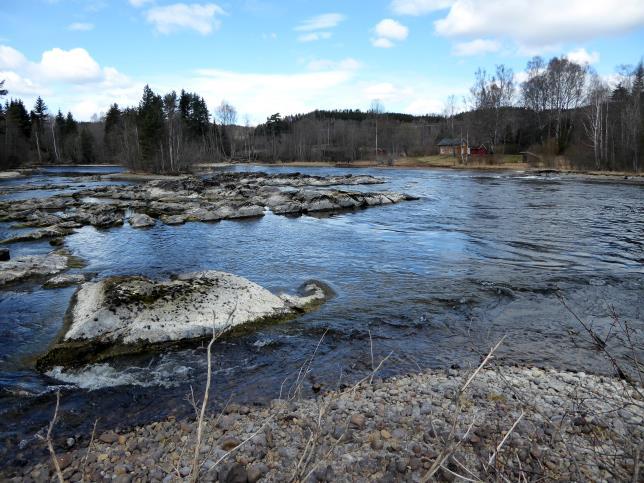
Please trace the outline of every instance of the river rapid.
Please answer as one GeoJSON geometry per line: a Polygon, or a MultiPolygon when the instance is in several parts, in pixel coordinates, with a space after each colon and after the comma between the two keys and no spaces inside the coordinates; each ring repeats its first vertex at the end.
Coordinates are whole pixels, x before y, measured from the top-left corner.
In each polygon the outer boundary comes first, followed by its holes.
{"type": "MultiPolygon", "coordinates": [[[[258,404],[279,396],[319,344],[305,390],[317,383],[329,388],[358,379],[389,354],[380,374],[386,376],[428,368],[472,365],[504,335],[497,361],[609,374],[612,368],[587,340],[580,325],[561,303],[558,295],[600,334],[608,334],[612,325],[611,308],[641,334],[644,323],[644,187],[636,184],[597,182],[588,179],[507,172],[377,169],[352,170],[356,173],[386,177],[386,185],[352,186],[347,189],[400,191],[419,196],[420,200],[325,216],[284,217],[271,214],[256,219],[170,226],[161,224],[139,231],[127,225],[100,231],[87,225],[65,239],[65,247],[86,263],[80,270],[99,278],[120,274],[166,277],[178,273],[210,269],[236,273],[274,291],[292,291],[308,279],[323,281],[335,295],[319,309],[287,323],[263,327],[247,336],[220,339],[214,346],[213,405],[218,406],[229,400],[258,404]]],[[[86,440],[97,417],[99,428],[127,427],[172,415],[185,418],[194,412],[186,397],[192,387],[198,395],[205,382],[206,363],[204,346],[122,358],[77,369],[39,374],[33,367],[33,357],[44,351],[59,332],[74,287],[50,290],[33,283],[0,289],[0,461],[11,462],[43,447],[33,436],[51,417],[57,389],[61,391],[61,418],[56,432],[86,440]]],[[[55,195],[63,184],[71,190],[112,183],[90,177],[120,170],[112,167],[52,169],[23,179],[0,181],[0,200],[55,195]],[[18,190],[27,183],[36,189],[18,190]]],[[[237,166],[229,169],[331,175],[351,173],[352,169],[237,166]]],[[[11,244],[12,257],[50,252],[47,240],[11,244]]],[[[8,223],[0,223],[0,239],[20,232],[8,223]]],[[[626,351],[617,341],[608,345],[619,355],[626,351]]]]}

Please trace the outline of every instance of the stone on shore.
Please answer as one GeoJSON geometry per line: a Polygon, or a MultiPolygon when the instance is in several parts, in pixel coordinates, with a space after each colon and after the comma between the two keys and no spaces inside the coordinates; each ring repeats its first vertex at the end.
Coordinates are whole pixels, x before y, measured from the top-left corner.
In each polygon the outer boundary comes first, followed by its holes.
{"type": "Polygon", "coordinates": [[[0,262],[0,286],[20,282],[33,277],[40,277],[57,274],[68,268],[69,258],[67,255],[61,252],[53,252],[46,255],[38,255],[19,257],[9,261],[0,262]]]}
{"type": "Polygon", "coordinates": [[[276,295],[245,278],[223,272],[207,271],[182,275],[172,280],[157,281],[138,276],[116,277],[83,284],[73,298],[67,316],[67,328],[62,338],[38,362],[39,368],[48,368],[57,365],[72,365],[106,359],[113,356],[150,350],[168,344],[209,337],[213,330],[226,331],[243,325],[285,320],[325,301],[325,292],[318,284],[310,283],[305,286],[303,295],[276,295]]]}

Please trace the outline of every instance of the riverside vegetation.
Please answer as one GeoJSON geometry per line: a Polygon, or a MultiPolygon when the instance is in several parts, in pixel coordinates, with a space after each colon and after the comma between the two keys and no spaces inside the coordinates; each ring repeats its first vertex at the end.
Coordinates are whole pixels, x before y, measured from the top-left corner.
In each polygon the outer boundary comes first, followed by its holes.
{"type": "MultiPolygon", "coordinates": [[[[6,141],[0,144],[0,170],[38,163],[120,163],[135,171],[174,173],[187,171],[195,164],[224,161],[271,162],[283,161],[351,163],[361,160],[392,164],[397,158],[437,155],[437,143],[444,137],[461,140],[474,148],[484,144],[490,155],[482,160],[489,164],[500,164],[508,154],[516,157],[522,154],[535,165],[599,171],[640,172],[644,150],[644,68],[642,64],[620,68],[611,85],[586,65],[579,65],[564,57],[554,57],[548,61],[536,56],[526,65],[524,83],[517,86],[513,70],[499,64],[493,73],[478,69],[468,98],[461,105],[453,95],[446,100],[444,113],[419,116],[385,112],[383,104],[376,100],[368,111],[350,109],[335,111],[317,110],[312,113],[283,116],[276,112],[260,125],[251,126],[248,120],[240,122],[236,109],[225,101],[211,112],[200,94],[183,91],[159,95],[146,85],[138,107],[112,105],[105,113],[97,113],[90,122],[78,122],[71,113],[50,113],[44,101],[39,97],[31,111],[18,99],[9,99],[0,109],[0,134],[6,141]]],[[[0,96],[9,94],[0,86],[0,96]]],[[[454,161],[467,164],[467,158],[454,161]]]]}

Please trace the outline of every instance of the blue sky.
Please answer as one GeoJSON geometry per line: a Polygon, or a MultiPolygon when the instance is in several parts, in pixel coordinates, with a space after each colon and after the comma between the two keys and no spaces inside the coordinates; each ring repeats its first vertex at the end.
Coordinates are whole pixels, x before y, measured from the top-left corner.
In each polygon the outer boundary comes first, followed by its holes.
{"type": "Polygon", "coordinates": [[[237,107],[240,123],[248,116],[251,123],[260,122],[273,112],[287,114],[321,108],[368,108],[373,99],[381,99],[387,110],[414,113],[440,112],[451,93],[461,101],[467,94],[478,66],[491,70],[501,62],[513,68],[519,82],[527,60],[533,55],[566,55],[579,62],[585,62],[612,83],[617,65],[636,63],[644,53],[644,2],[640,0],[374,0],[233,0],[195,3],[166,0],[3,0],[0,7],[0,79],[4,79],[11,95],[24,98],[29,104],[41,94],[51,109],[71,110],[80,120],[105,110],[112,101],[124,105],[137,104],[143,85],[148,83],[157,91],[188,89],[203,95],[212,109],[225,99],[237,107]]]}

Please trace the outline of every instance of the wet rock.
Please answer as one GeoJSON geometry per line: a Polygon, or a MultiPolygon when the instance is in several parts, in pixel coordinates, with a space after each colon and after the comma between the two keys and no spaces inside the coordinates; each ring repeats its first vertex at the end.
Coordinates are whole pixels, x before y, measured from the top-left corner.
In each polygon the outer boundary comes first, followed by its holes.
{"type": "Polygon", "coordinates": [[[142,228],[147,227],[154,226],[156,222],[153,218],[145,214],[138,213],[131,216],[128,220],[130,225],[134,228],[142,228]]]}
{"type": "Polygon", "coordinates": [[[32,277],[41,277],[49,275],[53,275],[67,269],[69,261],[69,257],[64,253],[60,252],[53,252],[47,255],[38,255],[21,257],[8,261],[0,263],[0,286],[23,281],[32,277]]]}
{"type": "Polygon", "coordinates": [[[117,354],[135,353],[169,343],[210,336],[213,329],[225,331],[244,324],[275,321],[294,316],[323,302],[326,296],[324,290],[315,283],[307,284],[304,295],[277,295],[242,277],[222,272],[210,271],[182,275],[172,280],[156,281],[143,277],[115,277],[83,284],[72,300],[69,312],[70,324],[62,339],[37,362],[40,368],[48,368],[54,365],[65,365],[97,360],[117,354]]]}
{"type": "Polygon", "coordinates": [[[10,250],[7,248],[0,248],[0,261],[9,261],[10,259],[10,250]]]}
{"type": "Polygon", "coordinates": [[[61,288],[73,285],[77,285],[82,284],[85,280],[85,276],[81,274],[62,274],[51,278],[46,281],[42,287],[51,289],[56,288],[61,288]]]}
{"type": "Polygon", "coordinates": [[[160,219],[164,223],[168,225],[175,225],[184,224],[186,221],[186,216],[182,215],[162,215],[160,219]]]}
{"type": "Polygon", "coordinates": [[[50,238],[63,237],[72,233],[72,229],[55,225],[20,234],[2,241],[1,243],[11,243],[27,241],[38,240],[45,238],[50,238]]]}

